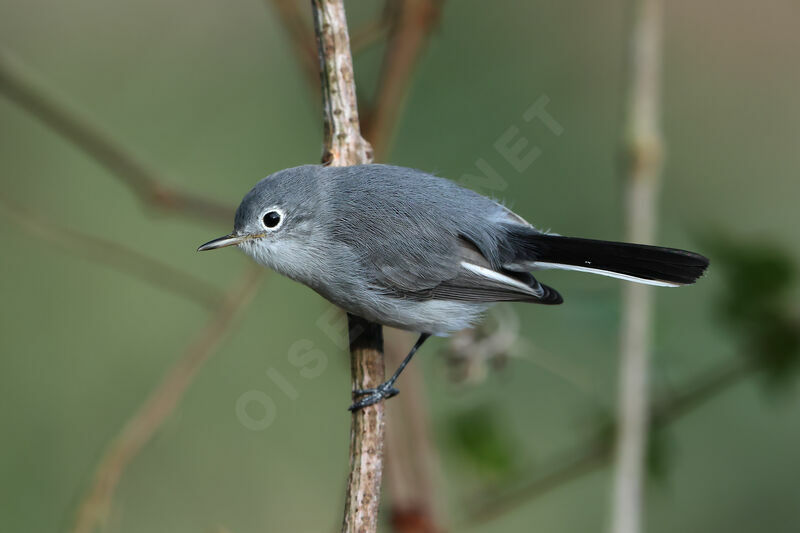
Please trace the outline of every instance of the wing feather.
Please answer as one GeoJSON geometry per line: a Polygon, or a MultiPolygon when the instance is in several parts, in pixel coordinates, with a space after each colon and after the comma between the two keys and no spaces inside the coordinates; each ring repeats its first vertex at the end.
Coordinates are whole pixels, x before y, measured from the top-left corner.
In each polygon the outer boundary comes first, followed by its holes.
{"type": "Polygon", "coordinates": [[[553,289],[540,283],[529,273],[494,269],[476,247],[464,239],[460,239],[451,254],[442,255],[437,269],[429,268],[425,270],[428,274],[424,284],[409,287],[411,281],[418,281],[419,271],[414,274],[408,274],[395,267],[391,269],[391,276],[383,277],[380,281],[389,294],[400,298],[419,300],[445,300],[482,303],[506,301],[522,301],[546,304],[559,304],[563,301],[559,293],[553,289]],[[439,274],[438,279],[432,280],[430,275],[431,271],[439,274]]]}

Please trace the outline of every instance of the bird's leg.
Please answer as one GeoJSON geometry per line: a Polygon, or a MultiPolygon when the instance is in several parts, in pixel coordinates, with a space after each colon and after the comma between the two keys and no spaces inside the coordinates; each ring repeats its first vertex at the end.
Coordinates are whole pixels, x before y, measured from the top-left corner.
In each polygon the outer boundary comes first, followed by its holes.
{"type": "Polygon", "coordinates": [[[394,387],[395,382],[423,343],[430,337],[430,333],[422,333],[410,351],[390,378],[379,386],[374,388],[357,390],[353,391],[354,397],[363,397],[355,402],[348,408],[352,413],[367,406],[372,405],[386,399],[390,398],[399,394],[399,390],[394,387]]]}

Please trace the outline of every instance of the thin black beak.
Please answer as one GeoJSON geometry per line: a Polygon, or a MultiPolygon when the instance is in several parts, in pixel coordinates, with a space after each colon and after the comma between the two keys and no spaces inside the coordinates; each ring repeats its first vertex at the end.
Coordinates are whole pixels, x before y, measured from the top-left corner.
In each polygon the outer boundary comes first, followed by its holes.
{"type": "Polygon", "coordinates": [[[247,236],[239,236],[232,234],[231,234],[212,240],[200,246],[196,251],[204,251],[217,249],[234,245],[236,245],[247,239],[247,236]]]}

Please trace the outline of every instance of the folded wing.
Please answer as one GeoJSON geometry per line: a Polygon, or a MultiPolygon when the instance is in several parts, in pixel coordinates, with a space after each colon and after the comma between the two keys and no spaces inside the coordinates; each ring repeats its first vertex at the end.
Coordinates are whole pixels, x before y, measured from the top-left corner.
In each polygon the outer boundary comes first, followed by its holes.
{"type": "MultiPolygon", "coordinates": [[[[445,300],[482,303],[509,301],[522,301],[545,304],[559,304],[563,301],[561,295],[555,290],[538,282],[530,273],[493,268],[488,261],[475,246],[465,239],[459,237],[449,250],[436,253],[434,249],[427,255],[424,264],[408,265],[408,268],[400,268],[396,265],[379,269],[382,274],[378,284],[390,294],[400,298],[418,300],[445,300]]],[[[401,264],[407,263],[402,259],[401,264]]]]}

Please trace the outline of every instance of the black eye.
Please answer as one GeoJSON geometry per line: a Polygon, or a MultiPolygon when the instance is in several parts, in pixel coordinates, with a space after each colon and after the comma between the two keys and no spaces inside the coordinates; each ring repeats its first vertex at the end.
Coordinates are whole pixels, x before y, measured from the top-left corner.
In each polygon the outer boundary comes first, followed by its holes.
{"type": "Polygon", "coordinates": [[[281,218],[280,214],[276,211],[270,211],[264,215],[263,219],[263,223],[265,227],[269,228],[273,228],[277,226],[280,222],[281,218]]]}

